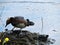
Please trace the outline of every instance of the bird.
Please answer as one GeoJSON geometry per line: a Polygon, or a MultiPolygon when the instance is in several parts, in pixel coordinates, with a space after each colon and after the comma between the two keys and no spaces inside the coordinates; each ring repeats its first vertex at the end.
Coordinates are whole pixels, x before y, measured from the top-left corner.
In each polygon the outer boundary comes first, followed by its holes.
{"type": "Polygon", "coordinates": [[[33,22],[28,19],[24,19],[24,17],[19,16],[21,17],[18,16],[16,17],[11,17],[6,20],[6,24],[5,27],[10,24],[13,26],[14,26],[13,30],[12,28],[13,31],[16,26],[18,28],[20,28],[20,30],[24,28],[29,26],[33,26],[34,24],[34,22],[33,22]]]}

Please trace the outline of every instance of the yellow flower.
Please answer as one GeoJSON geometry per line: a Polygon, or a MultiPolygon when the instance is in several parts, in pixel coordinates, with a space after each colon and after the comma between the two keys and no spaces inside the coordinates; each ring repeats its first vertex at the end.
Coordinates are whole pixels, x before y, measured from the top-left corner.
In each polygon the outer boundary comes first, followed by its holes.
{"type": "Polygon", "coordinates": [[[9,38],[6,37],[3,42],[2,45],[5,45],[3,44],[9,41],[9,38]]]}
{"type": "Polygon", "coordinates": [[[8,42],[9,40],[9,38],[5,38],[4,42],[5,41],[8,42]]]}
{"type": "Polygon", "coordinates": [[[1,38],[0,41],[1,43],[1,38]]]}

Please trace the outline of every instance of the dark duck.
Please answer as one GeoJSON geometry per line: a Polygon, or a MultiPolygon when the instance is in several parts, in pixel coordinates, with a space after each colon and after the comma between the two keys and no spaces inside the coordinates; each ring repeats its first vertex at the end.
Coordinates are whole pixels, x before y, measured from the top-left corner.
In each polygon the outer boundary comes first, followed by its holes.
{"type": "Polygon", "coordinates": [[[34,22],[33,22],[28,19],[25,20],[24,17],[20,17],[22,16],[18,17],[20,16],[16,17],[11,17],[8,19],[7,19],[5,27],[9,24],[11,24],[11,25],[15,27],[13,28],[12,31],[16,26],[18,29],[19,27],[21,31],[22,28],[24,28],[28,26],[33,26],[34,24],[34,22]]]}

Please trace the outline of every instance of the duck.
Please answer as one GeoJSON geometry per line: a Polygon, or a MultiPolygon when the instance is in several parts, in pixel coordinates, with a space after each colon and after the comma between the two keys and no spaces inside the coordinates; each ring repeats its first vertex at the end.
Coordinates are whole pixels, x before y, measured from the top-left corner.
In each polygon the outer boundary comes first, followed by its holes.
{"type": "Polygon", "coordinates": [[[11,17],[6,20],[6,24],[5,27],[7,27],[7,25],[12,24],[10,25],[14,26],[13,30],[12,28],[13,31],[16,26],[18,28],[20,28],[20,30],[26,27],[33,26],[34,24],[34,22],[33,22],[28,19],[24,19],[24,17],[20,17],[22,16],[18,17],[20,16],[16,17],[11,17]]]}

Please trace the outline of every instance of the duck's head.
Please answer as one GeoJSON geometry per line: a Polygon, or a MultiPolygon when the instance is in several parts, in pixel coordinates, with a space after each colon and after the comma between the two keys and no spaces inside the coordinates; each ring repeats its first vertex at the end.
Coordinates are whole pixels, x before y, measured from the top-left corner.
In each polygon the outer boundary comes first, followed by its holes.
{"type": "Polygon", "coordinates": [[[11,17],[7,19],[5,27],[9,24],[10,24],[13,19],[13,17],[11,17]]]}

